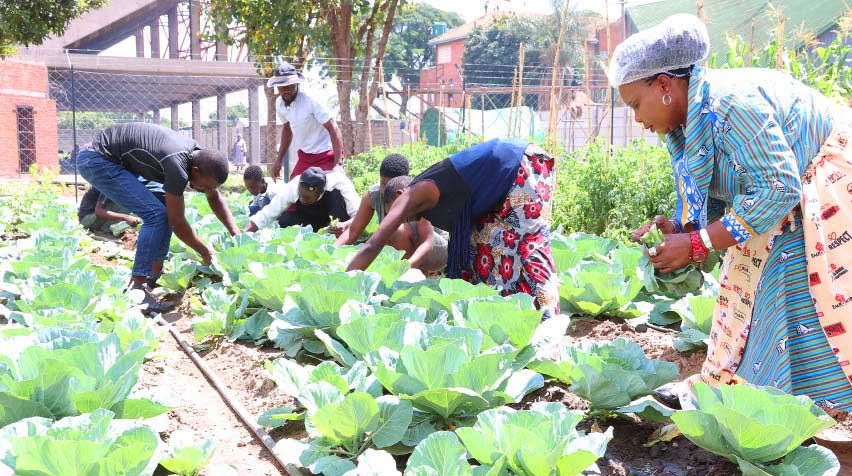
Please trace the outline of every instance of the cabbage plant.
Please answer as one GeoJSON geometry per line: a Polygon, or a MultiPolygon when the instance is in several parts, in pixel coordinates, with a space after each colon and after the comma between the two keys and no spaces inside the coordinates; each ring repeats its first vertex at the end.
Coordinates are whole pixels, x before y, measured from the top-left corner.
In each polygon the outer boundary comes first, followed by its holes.
{"type": "Polygon", "coordinates": [[[370,302],[379,284],[380,276],[374,273],[356,272],[325,273],[321,272],[301,272],[297,283],[290,287],[281,312],[273,312],[273,321],[268,332],[268,336],[275,346],[284,350],[287,355],[293,356],[303,348],[309,352],[319,354],[324,352],[323,344],[315,338],[315,330],[322,330],[332,336],[336,335],[336,327],[341,324],[340,312],[347,302],[364,303],[370,302]]]}
{"type": "Polygon", "coordinates": [[[370,474],[392,474],[396,471],[394,458],[381,449],[388,449],[398,444],[405,437],[412,420],[413,411],[411,403],[394,396],[381,396],[381,386],[377,385],[374,377],[369,375],[363,362],[359,362],[349,370],[326,361],[318,366],[303,366],[291,360],[281,358],[267,365],[267,369],[282,391],[296,397],[305,412],[297,413],[277,408],[275,417],[287,420],[305,418],[305,429],[312,438],[310,442],[288,439],[279,440],[274,450],[287,463],[306,468],[315,474],[338,476],[354,470],[353,475],[360,469],[372,468],[375,472],[370,474]]]}
{"type": "MultiPolygon", "coordinates": [[[[389,392],[411,402],[417,410],[426,414],[422,422],[426,425],[435,424],[446,426],[453,424],[463,424],[481,411],[511,403],[517,403],[528,393],[543,386],[543,378],[538,373],[525,369],[518,369],[517,361],[520,351],[509,345],[501,345],[482,351],[482,332],[475,329],[455,328],[448,326],[448,330],[438,337],[426,331],[416,339],[405,341],[399,350],[383,347],[366,355],[365,359],[378,380],[389,392]]],[[[408,326],[423,326],[419,323],[409,323],[408,326]]]]}
{"type": "Polygon", "coordinates": [[[76,417],[65,418],[54,423],[48,419],[36,417],[26,419],[0,429],[0,474],[36,475],[43,476],[91,475],[106,476],[150,476],[156,467],[155,455],[160,442],[156,432],[135,422],[114,420],[114,414],[106,410],[96,410],[91,413],[76,417]]]}
{"type": "Polygon", "coordinates": [[[717,299],[714,297],[689,295],[673,304],[671,309],[681,317],[681,329],[673,342],[673,346],[680,352],[689,352],[706,347],[711,329],[714,311],[717,299]]]}
{"type": "Polygon", "coordinates": [[[109,409],[120,418],[152,417],[165,412],[168,408],[146,399],[133,399],[129,396],[138,379],[139,370],[149,347],[141,340],[122,350],[119,336],[112,334],[97,342],[86,341],[71,347],[53,349],[38,345],[30,346],[23,351],[15,362],[0,369],[0,426],[33,416],[55,419],[91,412],[97,409],[109,409]]]}
{"type": "Polygon", "coordinates": [[[564,345],[558,348],[555,359],[543,358],[535,360],[529,364],[529,368],[569,384],[572,392],[589,401],[591,408],[597,410],[616,410],[638,398],[649,395],[657,388],[677,378],[679,373],[677,368],[673,363],[647,358],[641,347],[634,342],[623,338],[618,338],[612,341],[586,342],[575,345],[564,345]]]}
{"type": "Polygon", "coordinates": [[[613,435],[611,427],[603,433],[585,434],[576,430],[576,426],[583,418],[582,413],[569,411],[562,404],[550,402],[538,402],[527,411],[517,411],[507,407],[488,410],[480,414],[474,426],[457,429],[455,434],[448,432],[438,432],[429,436],[415,448],[405,472],[405,476],[416,476],[433,474],[515,476],[576,476],[588,470],[597,471],[596,461],[604,455],[608,443],[613,435]],[[480,465],[473,468],[467,461],[467,453],[480,465]]]}
{"type": "Polygon", "coordinates": [[[671,418],[684,436],[700,447],[738,463],[745,476],[832,476],[838,474],[839,464],[833,453],[816,445],[801,447],[802,443],[835,424],[834,420],[805,396],[793,396],[771,387],[760,387],[748,385],[722,385],[718,388],[713,388],[703,383],[698,383],[692,387],[696,409],[676,412],[671,418]],[[766,466],[780,458],[784,458],[781,464],[766,466]]]}

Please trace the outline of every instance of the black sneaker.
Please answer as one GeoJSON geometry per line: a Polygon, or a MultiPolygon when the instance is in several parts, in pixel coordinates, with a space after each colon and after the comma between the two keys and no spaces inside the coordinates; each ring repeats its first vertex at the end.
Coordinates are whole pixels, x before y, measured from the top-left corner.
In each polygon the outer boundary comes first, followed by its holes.
{"type": "Polygon", "coordinates": [[[681,410],[682,406],[678,397],[676,393],[673,392],[671,388],[659,388],[653,392],[652,397],[660,403],[670,408],[677,410],[681,410]]]}
{"type": "Polygon", "coordinates": [[[146,305],[146,307],[142,312],[146,314],[163,314],[172,311],[177,307],[177,303],[158,299],[146,289],[144,290],[145,296],[141,304],[146,305]]]}

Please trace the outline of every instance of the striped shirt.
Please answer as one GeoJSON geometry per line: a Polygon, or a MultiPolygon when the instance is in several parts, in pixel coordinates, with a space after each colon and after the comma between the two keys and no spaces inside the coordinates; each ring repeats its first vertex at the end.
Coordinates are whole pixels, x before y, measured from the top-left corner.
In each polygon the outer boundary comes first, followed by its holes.
{"type": "Polygon", "coordinates": [[[801,178],[831,132],[833,104],[822,95],[782,72],[758,69],[708,70],[696,67],[691,76],[688,93],[688,111],[686,125],[668,134],[667,145],[671,155],[678,201],[675,219],[680,224],[692,223],[702,228],[707,226],[708,217],[719,215],[726,228],[740,244],[753,236],[767,232],[792,210],[801,200],[801,178]],[[726,210],[714,210],[714,205],[724,203],[726,210]]]}

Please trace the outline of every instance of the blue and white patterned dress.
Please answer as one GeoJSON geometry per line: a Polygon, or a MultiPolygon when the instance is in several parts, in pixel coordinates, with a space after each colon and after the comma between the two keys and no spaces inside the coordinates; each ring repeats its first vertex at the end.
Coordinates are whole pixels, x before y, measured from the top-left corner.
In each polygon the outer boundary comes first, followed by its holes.
{"type": "Polygon", "coordinates": [[[828,99],[782,72],[755,69],[711,70],[695,67],[691,76],[688,94],[688,112],[686,126],[668,134],[667,143],[671,155],[678,199],[675,222],[702,228],[719,217],[738,243],[746,245],[751,237],[771,232],[786,217],[793,215],[793,220],[774,241],[759,279],[747,341],[736,371],[738,376],[753,384],[774,386],[789,393],[808,395],[824,407],[852,410],[852,389],[833,354],[820,325],[809,290],[801,210],[802,176],[832,131],[834,106],[828,99]]]}

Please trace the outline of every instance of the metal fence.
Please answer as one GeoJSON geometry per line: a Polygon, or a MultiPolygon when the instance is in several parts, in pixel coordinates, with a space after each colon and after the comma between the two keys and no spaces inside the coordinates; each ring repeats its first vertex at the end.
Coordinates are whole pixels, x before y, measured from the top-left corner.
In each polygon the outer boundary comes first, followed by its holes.
{"type": "MultiPolygon", "coordinates": [[[[73,173],[73,151],[91,140],[98,131],[117,123],[140,121],[155,123],[174,129],[194,138],[202,147],[218,149],[232,156],[238,134],[244,138],[247,158],[250,163],[267,163],[276,155],[281,126],[276,126],[275,96],[265,89],[265,80],[256,75],[254,65],[222,62],[181,61],[139,58],[120,58],[91,55],[65,55],[66,61],[48,61],[49,97],[56,102],[58,151],[63,172],[73,173]],[[186,64],[182,69],[174,69],[175,63],[186,64]]],[[[352,120],[357,153],[376,145],[397,146],[421,140],[437,143],[476,137],[521,137],[542,141],[549,139],[557,146],[569,151],[582,147],[597,137],[602,137],[616,145],[626,145],[636,138],[658,139],[635,124],[630,110],[615,99],[602,76],[583,79],[555,87],[521,83],[510,86],[480,84],[455,88],[424,86],[416,90],[407,90],[407,111],[402,106],[402,89],[383,81],[373,102],[372,119],[360,123],[352,120]],[[551,101],[557,106],[550,112],[551,101]]]]}

